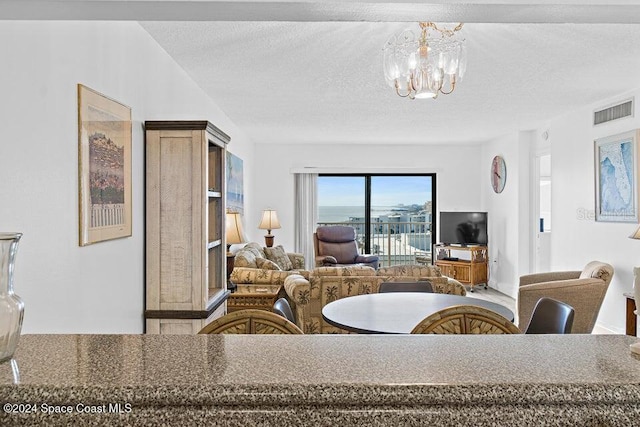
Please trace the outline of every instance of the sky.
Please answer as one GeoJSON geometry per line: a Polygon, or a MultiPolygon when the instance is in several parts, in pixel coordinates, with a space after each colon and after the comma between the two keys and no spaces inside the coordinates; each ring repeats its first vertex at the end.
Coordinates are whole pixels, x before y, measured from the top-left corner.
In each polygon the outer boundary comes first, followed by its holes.
{"type": "MultiPolygon", "coordinates": [[[[427,201],[431,200],[431,177],[425,176],[372,176],[372,206],[394,206],[400,204],[410,205],[415,204],[422,205],[427,201]]],[[[331,177],[321,176],[318,180],[318,206],[364,206],[365,177],[331,177]]]]}

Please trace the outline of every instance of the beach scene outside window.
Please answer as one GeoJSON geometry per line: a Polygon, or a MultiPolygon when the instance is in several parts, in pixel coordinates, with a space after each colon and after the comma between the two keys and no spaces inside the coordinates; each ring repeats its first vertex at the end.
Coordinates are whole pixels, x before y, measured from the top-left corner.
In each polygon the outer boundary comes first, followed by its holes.
{"type": "Polygon", "coordinates": [[[343,225],[355,227],[361,253],[379,254],[382,266],[390,265],[423,263],[427,264],[431,262],[432,228],[432,194],[433,177],[428,175],[412,176],[369,175],[363,176],[320,176],[318,180],[318,225],[343,225]],[[370,191],[369,206],[365,203],[367,191],[370,191]]]}

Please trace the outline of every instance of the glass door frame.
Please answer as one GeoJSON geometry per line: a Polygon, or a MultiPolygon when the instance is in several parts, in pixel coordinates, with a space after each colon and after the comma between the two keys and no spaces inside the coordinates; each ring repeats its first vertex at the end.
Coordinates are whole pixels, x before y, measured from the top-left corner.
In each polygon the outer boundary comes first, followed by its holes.
{"type": "Polygon", "coordinates": [[[365,253],[371,253],[371,181],[372,177],[390,176],[391,177],[420,177],[431,178],[431,221],[430,225],[431,243],[431,249],[436,243],[435,235],[436,225],[436,215],[437,209],[436,205],[437,193],[437,178],[435,173],[325,173],[321,173],[318,177],[363,177],[365,185],[365,237],[364,241],[365,247],[365,253]]]}

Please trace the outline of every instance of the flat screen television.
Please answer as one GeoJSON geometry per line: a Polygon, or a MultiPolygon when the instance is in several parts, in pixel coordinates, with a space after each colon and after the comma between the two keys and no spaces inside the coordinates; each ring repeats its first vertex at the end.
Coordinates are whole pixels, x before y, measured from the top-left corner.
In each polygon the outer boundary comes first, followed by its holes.
{"type": "Polygon", "coordinates": [[[444,244],[453,245],[487,245],[488,241],[487,226],[487,212],[440,212],[440,237],[439,241],[444,244]]]}

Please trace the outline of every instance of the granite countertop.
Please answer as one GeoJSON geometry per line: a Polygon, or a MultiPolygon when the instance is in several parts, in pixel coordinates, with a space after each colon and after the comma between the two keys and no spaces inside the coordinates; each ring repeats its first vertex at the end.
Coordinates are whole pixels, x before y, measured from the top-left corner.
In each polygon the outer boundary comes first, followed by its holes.
{"type": "Polygon", "coordinates": [[[297,336],[261,335],[24,335],[15,356],[20,373],[19,383],[15,384],[9,363],[0,364],[0,399],[4,402],[87,402],[92,403],[127,402],[136,407],[201,407],[230,408],[315,406],[366,407],[388,406],[421,407],[433,405],[517,405],[627,405],[640,416],[640,358],[628,349],[636,338],[619,335],[482,335],[417,335],[395,336],[369,335],[303,335],[297,336]]]}

